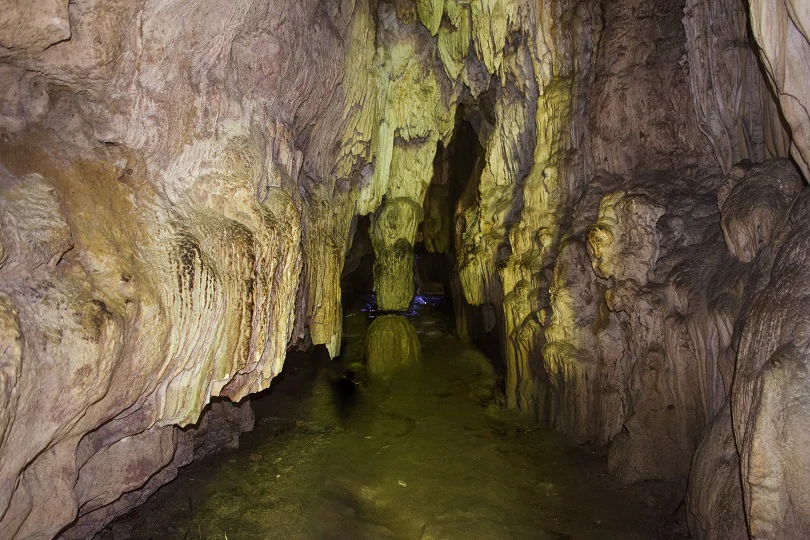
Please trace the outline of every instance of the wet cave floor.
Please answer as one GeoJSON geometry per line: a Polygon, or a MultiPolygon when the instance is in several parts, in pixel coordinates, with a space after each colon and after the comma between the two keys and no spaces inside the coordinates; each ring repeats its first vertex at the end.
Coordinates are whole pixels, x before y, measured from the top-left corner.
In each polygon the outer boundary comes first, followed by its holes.
{"type": "Polygon", "coordinates": [[[681,538],[669,524],[679,505],[669,485],[621,487],[606,476],[606,460],[586,447],[572,446],[555,433],[499,410],[493,397],[497,382],[489,362],[478,350],[449,334],[450,318],[438,310],[425,305],[411,314],[422,343],[423,361],[420,367],[397,374],[389,384],[368,382],[347,395],[340,378],[343,366],[362,360],[368,315],[356,309],[347,314],[345,343],[341,357],[329,363],[324,354],[292,355],[266,398],[254,401],[256,428],[242,436],[239,450],[220,453],[183,468],[177,480],[161,489],[141,507],[107,527],[99,537],[107,539],[525,539],[626,539],[681,538]]]}

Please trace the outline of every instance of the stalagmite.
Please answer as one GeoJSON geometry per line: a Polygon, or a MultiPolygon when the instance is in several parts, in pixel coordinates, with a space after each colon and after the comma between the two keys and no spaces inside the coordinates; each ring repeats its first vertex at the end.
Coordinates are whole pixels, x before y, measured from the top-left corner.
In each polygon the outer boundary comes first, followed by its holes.
{"type": "MultiPolygon", "coordinates": [[[[64,1],[6,1],[0,10],[0,416],[0,537],[86,538],[142,502],[204,450],[231,445],[252,422],[247,396],[269,388],[292,346],[323,345],[337,357],[343,341],[341,280],[373,247],[375,300],[380,311],[406,311],[414,298],[414,249],[440,254],[456,264],[448,280],[461,337],[497,339],[503,366],[503,403],[559,430],[572,440],[605,448],[611,472],[624,482],[663,480],[687,495],[685,512],[694,537],[804,538],[810,535],[808,435],[808,189],[810,174],[810,8],[801,0],[537,0],[253,1],[198,0],[64,1]],[[345,261],[359,226],[366,241],[345,261]],[[467,160],[462,179],[453,176],[452,161],[467,160]]],[[[401,363],[415,362],[420,350],[413,326],[405,318],[383,316],[369,330],[369,370],[388,373],[394,349],[401,363]]]]}
{"type": "Polygon", "coordinates": [[[396,315],[386,315],[375,319],[369,328],[366,343],[366,364],[369,375],[374,378],[389,378],[401,369],[419,363],[421,356],[421,352],[419,338],[413,325],[404,317],[396,315]]]}
{"type": "Polygon", "coordinates": [[[391,311],[403,311],[408,308],[414,293],[414,281],[413,266],[414,260],[413,247],[417,226],[421,222],[422,210],[417,203],[407,198],[399,198],[385,202],[378,215],[373,218],[371,228],[371,237],[375,252],[374,275],[377,304],[381,309],[391,311]]]}

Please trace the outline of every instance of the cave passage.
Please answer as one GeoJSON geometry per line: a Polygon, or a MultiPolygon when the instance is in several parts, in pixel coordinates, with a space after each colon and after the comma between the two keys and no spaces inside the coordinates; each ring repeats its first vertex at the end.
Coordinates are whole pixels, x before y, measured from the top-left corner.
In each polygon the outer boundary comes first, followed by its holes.
{"type": "Polygon", "coordinates": [[[407,317],[417,329],[424,356],[418,365],[385,381],[369,380],[350,368],[363,360],[367,332],[374,315],[359,309],[346,310],[345,341],[341,358],[330,361],[322,348],[289,356],[284,372],[264,396],[253,400],[257,429],[242,436],[240,449],[214,455],[181,471],[179,479],[161,489],[138,510],[107,527],[102,538],[289,539],[450,539],[571,538],[616,539],[653,538],[662,515],[673,512],[670,503],[637,488],[620,489],[605,478],[606,460],[586,449],[565,443],[560,436],[502,412],[493,399],[496,377],[486,357],[451,334],[452,318],[442,306],[418,303],[407,317]]]}
{"type": "Polygon", "coordinates": [[[240,450],[212,456],[181,471],[179,479],[163,489],[140,509],[106,528],[103,538],[370,539],[652,538],[677,505],[668,500],[669,488],[619,488],[606,478],[606,459],[587,448],[574,446],[527,417],[505,411],[503,372],[494,306],[469,306],[460,291],[457,272],[458,222],[475,199],[483,152],[476,129],[485,121],[476,110],[458,115],[455,136],[446,149],[440,143],[413,250],[414,295],[407,310],[389,312],[378,307],[373,289],[377,260],[372,239],[373,217],[358,217],[341,279],[344,314],[341,354],[331,361],[323,347],[289,355],[283,371],[268,391],[250,400],[256,415],[256,430],[242,436],[240,450]]]}
{"type": "Polygon", "coordinates": [[[150,1],[19,0],[2,3],[0,27],[0,539],[517,539],[808,540],[810,531],[810,0],[154,0],[150,1]]]}

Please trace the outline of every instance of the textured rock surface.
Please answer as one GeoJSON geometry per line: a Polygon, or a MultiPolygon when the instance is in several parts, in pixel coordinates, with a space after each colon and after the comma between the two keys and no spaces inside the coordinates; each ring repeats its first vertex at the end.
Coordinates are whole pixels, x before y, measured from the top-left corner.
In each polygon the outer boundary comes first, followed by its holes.
{"type": "Polygon", "coordinates": [[[807,61],[810,56],[810,6],[801,0],[753,0],[749,2],[751,28],[760,49],[760,57],[772,88],[779,99],[780,110],[789,126],[792,139],[790,153],[799,165],[805,178],[810,178],[810,113],[807,108],[810,101],[810,91],[806,83],[810,74],[810,66],[807,61]]]}
{"type": "Polygon", "coordinates": [[[132,508],[141,504],[159,488],[176,477],[179,468],[222,449],[238,447],[240,433],[253,429],[254,416],[248,399],[237,405],[227,401],[214,401],[204,412],[198,425],[182,430],[174,426],[148,430],[121,440],[98,452],[82,469],[77,486],[82,497],[89,501],[80,510],[81,518],[59,537],[80,540],[93,536],[100,526],[132,508]],[[124,493],[117,497],[117,490],[124,487],[124,493]],[[146,483],[142,483],[144,477],[149,477],[146,483]]]}
{"type": "Polygon", "coordinates": [[[406,317],[395,315],[387,315],[376,318],[369,327],[366,342],[366,365],[369,376],[376,378],[388,378],[404,367],[418,363],[421,358],[421,346],[416,330],[406,317]]]}
{"type": "Polygon", "coordinates": [[[375,253],[374,278],[377,304],[381,310],[395,311],[405,311],[410,304],[414,294],[414,243],[418,225],[422,217],[422,208],[413,200],[404,197],[387,201],[372,221],[371,229],[371,237],[375,253]]]}
{"type": "Polygon", "coordinates": [[[288,345],[311,325],[312,341],[339,344],[339,270],[355,200],[347,192],[348,174],[323,183],[322,171],[340,165],[354,171],[353,158],[365,151],[353,138],[363,131],[363,119],[341,117],[344,105],[366,100],[362,68],[376,30],[368,9],[308,2],[236,4],[208,0],[191,2],[81,2],[68,4],[40,2],[1,9],[0,42],[3,46],[0,166],[0,221],[3,354],[0,399],[0,530],[8,537],[52,537],[75,520],[77,529],[64,535],[83,538],[172,478],[178,466],[190,462],[193,446],[176,427],[194,424],[213,395],[236,399],[266,387],[281,368],[288,345]],[[356,85],[341,85],[345,58],[359,56],[356,85]],[[328,134],[308,126],[331,110],[328,134]],[[334,218],[317,211],[328,205],[334,218]]]}
{"type": "MultiPolygon", "coordinates": [[[[800,538],[810,533],[810,508],[806,487],[810,464],[806,458],[808,384],[806,370],[807,358],[807,294],[806,229],[807,189],[791,201],[800,181],[792,171],[775,169],[763,175],[771,181],[747,175],[733,187],[727,200],[732,219],[739,221],[729,247],[751,260],[763,273],[740,337],[731,406],[735,441],[739,455],[745,509],[750,535],[759,538],[800,538]],[[735,202],[734,191],[746,192],[746,180],[761,188],[763,197],[759,202],[745,201],[742,192],[735,202]],[[746,225],[745,216],[752,218],[746,225]]],[[[794,1],[761,2],[750,2],[751,28],[759,46],[762,62],[792,136],[790,152],[807,181],[809,176],[810,134],[810,94],[807,89],[810,11],[805,3],[794,1]]]]}
{"type": "Polygon", "coordinates": [[[803,191],[784,217],[784,228],[777,236],[774,248],[779,248],[774,255],[769,248],[760,250],[760,257],[766,261],[773,258],[769,282],[761,291],[753,305],[741,335],[731,402],[735,438],[739,450],[746,512],[752,536],[794,538],[807,535],[810,512],[804,480],[810,468],[806,452],[808,431],[807,421],[808,385],[806,367],[807,357],[808,315],[805,304],[809,268],[807,262],[807,189],[803,191]]]}
{"type": "Polygon", "coordinates": [[[741,0],[618,0],[430,0],[383,2],[140,0],[122,2],[6,2],[0,10],[0,474],[0,530],[11,537],[86,537],[171,479],[198,449],[233,443],[233,431],[216,438],[214,424],[246,429],[249,419],[217,402],[202,446],[189,429],[215,396],[237,400],[268,386],[294,343],[325,344],[334,356],[341,344],[340,278],[359,216],[370,215],[378,303],[384,309],[405,309],[413,296],[413,244],[457,258],[452,285],[461,334],[498,334],[504,360],[506,406],[531,412],[578,441],[609,445],[609,466],[625,481],[661,479],[684,483],[691,463],[688,506],[694,535],[741,535],[740,506],[751,535],[766,538],[806,537],[810,530],[806,453],[807,209],[805,184],[810,158],[808,7],[794,0],[741,0]],[[468,122],[483,151],[451,201],[444,178],[459,117],[468,122]],[[805,179],[785,160],[750,165],[791,154],[805,179]]]}
{"type": "MultiPolygon", "coordinates": [[[[552,321],[547,336],[554,355],[547,353],[545,361],[579,366],[578,356],[565,354],[570,346],[592,357],[594,375],[604,383],[589,383],[593,376],[567,381],[566,393],[592,395],[591,414],[598,413],[589,423],[579,422],[579,430],[587,429],[585,440],[611,441],[608,466],[625,481],[656,479],[679,481],[687,473],[693,451],[703,428],[724,402],[724,381],[719,367],[726,348],[707,313],[709,291],[726,289],[724,275],[714,275],[729,259],[716,249],[723,244],[712,189],[718,185],[717,178],[703,176],[688,168],[675,173],[649,174],[612,180],[607,186],[620,184],[623,190],[607,192],[600,200],[598,213],[586,233],[588,255],[596,276],[605,280],[594,283],[594,277],[582,277],[564,287],[569,295],[584,287],[578,283],[585,282],[597,299],[576,307],[582,314],[572,323],[579,329],[568,337],[558,326],[566,326],[566,314],[572,309],[554,298],[552,321]]],[[[720,304],[721,316],[729,307],[720,304]]]]}
{"type": "Polygon", "coordinates": [[[699,127],[708,139],[723,170],[727,173],[734,164],[742,160],[760,162],[767,158],[788,155],[790,140],[781,121],[779,109],[760,69],[757,53],[751,45],[748,20],[747,3],[742,0],[719,0],[712,2],[688,0],[685,7],[684,23],[690,71],[690,83],[699,127]]]}
{"type": "Polygon", "coordinates": [[[698,540],[720,538],[732,540],[748,538],[739,473],[739,457],[736,450],[732,428],[729,407],[725,407],[717,416],[697,449],[690,474],[689,489],[686,502],[688,509],[689,528],[694,538],[698,540]]]}
{"type": "Polygon", "coordinates": [[[619,174],[640,170],[661,170],[696,164],[709,167],[716,166],[716,161],[711,159],[703,136],[699,131],[690,90],[689,65],[681,61],[686,53],[686,38],[682,19],[684,6],[682,2],[665,0],[648,1],[630,0],[605,4],[605,29],[597,61],[597,76],[589,114],[590,140],[592,167],[619,174]]]}

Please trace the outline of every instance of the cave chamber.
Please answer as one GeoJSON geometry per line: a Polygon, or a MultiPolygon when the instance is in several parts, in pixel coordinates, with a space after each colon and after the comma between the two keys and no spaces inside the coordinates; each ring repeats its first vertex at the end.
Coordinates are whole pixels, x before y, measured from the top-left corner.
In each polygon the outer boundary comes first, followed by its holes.
{"type": "Polygon", "coordinates": [[[809,217],[810,141],[810,12],[800,0],[258,0],[246,3],[217,0],[8,0],[0,10],[0,479],[0,538],[391,538],[798,539],[810,537],[810,414],[809,217]]]}

